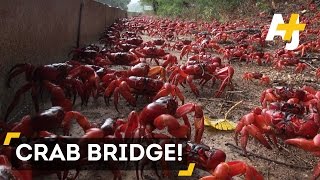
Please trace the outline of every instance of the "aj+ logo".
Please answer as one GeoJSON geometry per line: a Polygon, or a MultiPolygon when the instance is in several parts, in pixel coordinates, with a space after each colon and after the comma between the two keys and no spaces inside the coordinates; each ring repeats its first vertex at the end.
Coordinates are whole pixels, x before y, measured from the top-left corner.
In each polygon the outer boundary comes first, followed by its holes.
{"type": "Polygon", "coordinates": [[[272,41],[275,35],[276,36],[281,36],[283,40],[290,41],[291,39],[291,42],[286,44],[286,45],[285,49],[289,50],[293,50],[297,48],[299,45],[299,31],[303,31],[305,28],[306,24],[299,24],[299,14],[292,14],[291,16],[288,24],[285,24],[283,18],[281,14],[274,14],[268,33],[266,39],[268,41],[272,41]]]}

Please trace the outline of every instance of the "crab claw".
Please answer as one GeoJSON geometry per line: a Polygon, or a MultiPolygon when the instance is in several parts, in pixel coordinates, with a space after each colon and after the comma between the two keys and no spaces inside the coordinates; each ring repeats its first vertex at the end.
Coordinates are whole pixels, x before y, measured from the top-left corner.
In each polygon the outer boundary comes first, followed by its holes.
{"type": "Polygon", "coordinates": [[[307,121],[301,125],[299,129],[296,133],[301,136],[304,137],[311,138],[316,136],[319,129],[319,127],[316,123],[316,122],[312,120],[309,120],[307,121]]]}
{"type": "Polygon", "coordinates": [[[186,115],[191,112],[194,111],[195,113],[194,117],[195,135],[195,141],[196,143],[200,143],[204,130],[204,117],[202,107],[196,104],[192,103],[188,103],[186,104],[181,106],[177,109],[176,114],[177,117],[184,117],[185,124],[190,123],[185,121],[188,121],[186,120],[185,119],[187,119],[186,115]]]}
{"type": "MultiPolygon", "coordinates": [[[[313,140],[309,140],[302,138],[295,138],[286,140],[285,143],[288,144],[293,145],[306,151],[308,151],[313,153],[317,156],[319,156],[320,154],[320,133],[313,138],[313,140]]],[[[320,175],[320,161],[314,169],[313,175],[312,179],[317,179],[320,175]]]]}
{"type": "Polygon", "coordinates": [[[166,81],[166,72],[164,67],[160,66],[156,66],[151,68],[150,69],[148,73],[148,77],[154,77],[156,75],[160,75],[160,78],[164,81],[166,81]]]}
{"type": "Polygon", "coordinates": [[[167,67],[169,67],[175,64],[178,64],[177,57],[173,55],[169,54],[167,54],[163,59],[165,60],[163,64],[161,65],[166,68],[167,67]]]}
{"type": "Polygon", "coordinates": [[[128,118],[128,122],[125,130],[125,138],[133,138],[136,130],[137,130],[137,129],[139,125],[139,118],[137,112],[133,111],[129,114],[128,118]]]}
{"type": "Polygon", "coordinates": [[[261,105],[262,103],[263,108],[267,107],[267,103],[270,102],[275,102],[279,99],[275,96],[274,92],[272,88],[266,90],[261,94],[260,101],[261,105]]]}
{"type": "Polygon", "coordinates": [[[129,101],[129,104],[135,107],[136,105],[136,100],[132,95],[130,91],[130,87],[129,86],[127,83],[128,82],[122,81],[119,86],[115,88],[114,97],[114,105],[117,111],[119,112],[118,108],[118,104],[119,94],[120,94],[125,98],[128,103],[129,101]]]}
{"type": "Polygon", "coordinates": [[[310,86],[306,86],[306,85],[302,87],[302,90],[306,91],[311,94],[316,94],[317,92],[317,90],[310,86]]]}
{"type": "Polygon", "coordinates": [[[82,146],[89,140],[87,139],[93,139],[93,138],[97,139],[105,137],[105,134],[103,130],[99,128],[91,128],[87,130],[83,136],[79,139],[78,143],[81,147],[82,146]]]}
{"type": "Polygon", "coordinates": [[[27,136],[27,137],[32,135],[33,133],[34,135],[34,131],[31,127],[30,129],[32,123],[32,119],[30,115],[27,115],[23,117],[20,122],[16,123],[10,130],[10,131],[15,132],[21,132],[22,137],[23,136],[27,136]]]}
{"type": "Polygon", "coordinates": [[[313,140],[308,140],[304,138],[295,138],[286,140],[285,143],[288,144],[293,145],[306,151],[313,152],[315,152],[320,151],[320,133],[313,138],[313,140]]]}
{"type": "Polygon", "coordinates": [[[165,128],[166,127],[168,128],[168,132],[175,137],[180,138],[184,138],[188,135],[189,129],[189,127],[185,125],[180,125],[175,117],[172,116],[168,114],[163,114],[159,116],[154,120],[154,125],[157,129],[161,130],[165,128]]]}
{"type": "Polygon", "coordinates": [[[207,176],[200,179],[203,180],[228,180],[230,179],[234,176],[245,174],[245,179],[248,180],[263,180],[263,176],[254,168],[251,166],[250,166],[243,162],[239,161],[230,161],[232,162],[221,163],[218,165],[212,173],[212,176],[207,176]]]}
{"type": "Polygon", "coordinates": [[[212,169],[212,170],[216,168],[218,165],[226,160],[226,155],[223,151],[219,150],[214,151],[216,152],[211,153],[207,161],[207,166],[206,164],[207,169],[212,169]]]}

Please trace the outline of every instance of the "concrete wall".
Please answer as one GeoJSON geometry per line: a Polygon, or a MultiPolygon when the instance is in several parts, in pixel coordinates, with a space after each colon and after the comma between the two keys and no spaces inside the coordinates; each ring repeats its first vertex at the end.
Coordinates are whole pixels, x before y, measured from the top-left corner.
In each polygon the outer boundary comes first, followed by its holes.
{"type": "MultiPolygon", "coordinates": [[[[1,0],[0,11],[0,120],[2,119],[9,102],[12,100],[14,93],[20,85],[26,81],[22,77],[16,79],[12,84],[17,84],[10,88],[6,88],[5,83],[8,72],[13,65],[20,63],[29,62],[36,65],[45,64],[64,61],[68,59],[67,54],[75,45],[76,47],[81,0],[1,0]]],[[[111,8],[103,4],[90,0],[84,0],[80,33],[80,45],[87,44],[96,41],[105,27],[110,25],[118,18],[126,16],[126,12],[116,8],[111,8]]],[[[24,101],[28,101],[29,93],[23,97],[24,101]]]]}
{"type": "MultiPolygon", "coordinates": [[[[83,45],[90,43],[93,40],[98,40],[100,34],[104,29],[106,26],[106,15],[105,15],[107,11],[106,6],[101,6],[100,2],[96,2],[91,0],[85,0],[83,9],[81,25],[81,29],[80,44],[83,45]]],[[[112,16],[111,21],[113,21],[114,20],[112,16]]]]}

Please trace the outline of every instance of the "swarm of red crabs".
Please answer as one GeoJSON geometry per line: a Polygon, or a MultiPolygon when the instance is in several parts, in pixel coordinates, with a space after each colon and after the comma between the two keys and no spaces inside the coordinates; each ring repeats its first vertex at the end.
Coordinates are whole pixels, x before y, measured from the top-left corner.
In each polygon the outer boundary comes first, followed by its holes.
{"type": "MultiPolygon", "coordinates": [[[[308,151],[314,152],[316,154],[318,144],[316,142],[320,126],[320,118],[319,114],[320,108],[320,92],[309,86],[305,86],[301,88],[276,87],[265,90],[261,95],[260,101],[263,107],[255,107],[252,111],[241,118],[235,130],[235,140],[238,145],[239,137],[240,135],[240,144],[246,154],[246,147],[250,136],[254,137],[257,140],[264,146],[269,149],[272,149],[271,142],[276,146],[278,145],[278,138],[285,141],[288,144],[292,144],[308,151]],[[315,140],[309,140],[313,138],[315,140]]],[[[315,168],[314,178],[319,177],[320,173],[319,166],[315,168]]]]}
{"type": "MultiPolygon", "coordinates": [[[[149,28],[145,28],[147,17],[120,20],[107,29],[99,40],[103,47],[93,44],[80,48],[73,49],[70,53],[71,58],[68,62],[36,66],[29,63],[17,64],[9,72],[7,84],[9,89],[18,76],[22,76],[25,80],[23,85],[17,89],[0,124],[1,133],[0,140],[4,140],[6,132],[20,132],[22,137],[41,139],[67,139],[72,137],[70,130],[74,119],[83,131],[82,135],[78,136],[80,144],[93,139],[113,140],[144,139],[177,139],[174,143],[183,143],[184,164],[196,163],[196,167],[204,169],[212,174],[202,179],[229,179],[237,175],[245,174],[246,179],[264,179],[252,166],[240,161],[225,162],[226,154],[219,150],[213,150],[200,142],[204,131],[204,115],[201,105],[191,102],[185,102],[184,94],[181,88],[189,88],[197,96],[201,95],[199,88],[211,81],[212,85],[218,84],[218,89],[211,87],[213,96],[217,97],[222,96],[228,86],[232,87],[233,67],[228,64],[224,64],[220,58],[201,51],[194,51],[188,48],[192,43],[191,39],[178,40],[173,28],[175,24],[165,20],[159,23],[168,24],[161,26],[164,33],[150,41],[145,42],[140,35],[146,34],[153,36],[149,28]],[[119,113],[119,100],[122,96],[131,106],[138,106],[137,99],[140,95],[144,100],[141,110],[133,110],[126,118],[118,119],[107,118],[99,123],[93,123],[80,112],[74,110],[74,105],[79,103],[83,106],[88,106],[90,102],[94,103],[101,97],[108,106],[111,98],[116,109],[119,113]],[[10,117],[24,95],[30,92],[35,111],[36,112],[25,116],[20,120],[10,117]],[[179,62],[177,57],[169,52],[169,49],[181,51],[181,58],[187,53],[191,55],[186,62],[179,62]],[[49,95],[52,107],[43,107],[41,102],[49,95]],[[173,39],[177,41],[172,44],[173,39]]],[[[71,178],[75,179],[79,174],[78,166],[64,171],[55,171],[43,172],[32,168],[32,164],[28,162],[21,162],[17,164],[11,164],[14,147],[6,146],[0,148],[0,177],[6,179],[15,178],[25,180],[30,180],[36,176],[54,174],[60,179],[70,178],[69,170],[77,170],[71,178]]],[[[113,169],[114,179],[121,179],[121,169],[113,169]]],[[[80,165],[87,164],[86,157],[82,157],[80,165]]],[[[203,46],[207,48],[212,47],[211,43],[203,46]]],[[[165,164],[161,164],[164,170],[168,169],[165,164]]],[[[144,166],[144,161],[136,166],[144,166]]],[[[166,171],[162,175],[171,176],[166,171]]]]}
{"type": "MultiPolygon", "coordinates": [[[[212,176],[202,178],[207,179],[213,178],[218,179],[228,179],[236,175],[246,174],[246,179],[263,179],[261,175],[252,167],[243,162],[237,161],[225,162],[226,156],[224,152],[219,150],[213,151],[207,146],[200,143],[204,129],[202,108],[198,105],[193,103],[189,103],[179,106],[177,100],[171,96],[166,96],[160,98],[149,104],[140,112],[132,111],[126,119],[120,119],[114,120],[110,118],[107,119],[99,125],[90,123],[88,119],[80,113],[75,111],[66,111],[61,107],[57,106],[53,107],[33,116],[29,115],[26,116],[16,123],[6,125],[2,128],[4,132],[21,132],[22,136],[30,138],[68,138],[71,120],[76,119],[81,128],[83,129],[84,133],[79,139],[80,144],[90,139],[97,138],[106,140],[119,139],[132,139],[151,138],[156,139],[181,138],[192,141],[183,141],[178,143],[184,143],[185,163],[196,163],[198,167],[212,173],[212,176]],[[63,128],[63,135],[57,135],[48,131],[57,128],[63,128]],[[187,114],[194,112],[194,127],[192,127],[187,114]],[[154,129],[163,130],[167,127],[167,132],[155,132],[154,129]],[[191,133],[191,129],[195,129],[194,138],[190,138],[191,133]],[[183,118],[183,124],[179,123],[178,118],[183,118]]],[[[30,169],[26,170],[24,169],[28,162],[24,162],[22,166],[12,168],[10,162],[11,155],[10,147],[4,147],[1,151],[1,158],[0,175],[6,178],[12,177],[29,180],[36,175],[43,175],[42,172],[30,169]]],[[[66,179],[68,174],[68,169],[64,172],[55,171],[46,173],[55,173],[59,178],[66,179]]],[[[121,179],[121,175],[120,170],[113,170],[114,175],[114,179],[121,179]]],[[[77,168],[77,173],[73,176],[74,180],[80,172],[77,168]]],[[[82,164],[87,163],[83,160],[82,164]]],[[[3,140],[3,135],[0,140],[3,140]]]]}
{"type": "MultiPolygon", "coordinates": [[[[221,23],[217,21],[186,21],[142,16],[119,20],[104,31],[98,45],[94,44],[72,50],[69,55],[71,59],[67,62],[36,66],[29,63],[17,64],[9,71],[7,83],[8,88],[22,75],[25,79],[22,86],[17,89],[4,116],[4,122],[0,121],[0,140],[5,139],[5,132],[16,131],[29,138],[69,138],[74,118],[83,131],[79,138],[79,144],[93,138],[109,140],[118,139],[176,139],[183,144],[184,164],[196,163],[196,167],[207,171],[212,174],[201,179],[216,180],[230,179],[234,176],[245,174],[245,179],[264,179],[252,166],[240,161],[225,162],[226,154],[220,150],[214,150],[200,143],[204,132],[204,115],[201,105],[191,102],[185,102],[185,91],[190,90],[197,97],[202,95],[202,89],[208,87],[213,97],[221,97],[227,89],[233,89],[232,80],[236,70],[232,63],[254,63],[260,66],[269,65],[280,71],[291,69],[296,73],[303,73],[307,69],[312,71],[316,78],[320,78],[320,68],[311,66],[300,58],[306,58],[320,52],[320,41],[316,38],[319,34],[317,27],[312,25],[316,23],[320,16],[312,5],[308,7],[312,13],[307,16],[301,14],[299,22],[307,24],[307,30],[300,33],[300,46],[294,51],[285,51],[283,43],[271,51],[269,47],[273,43],[265,41],[269,27],[263,12],[252,22],[244,20],[221,23]],[[93,123],[80,112],[74,111],[74,105],[79,103],[83,106],[88,106],[102,98],[108,106],[111,101],[119,113],[126,104],[119,100],[124,99],[129,105],[142,107],[131,112],[122,119],[114,118],[102,119],[101,123],[93,123]],[[25,93],[30,94],[36,113],[24,116],[19,121],[11,116],[25,93]],[[52,106],[48,108],[41,107],[41,102],[48,93],[52,106]],[[152,37],[145,41],[145,36],[152,37]],[[15,123],[7,122],[13,119],[15,123]],[[143,102],[138,101],[139,96],[143,102]],[[56,133],[62,130],[62,134],[56,133]],[[171,51],[177,52],[178,56],[171,51]]],[[[236,143],[240,134],[240,144],[245,151],[250,134],[266,147],[271,148],[271,143],[277,145],[279,138],[284,139],[286,143],[294,145],[318,155],[319,147],[319,127],[320,93],[309,86],[296,89],[285,87],[275,87],[264,91],[260,99],[262,106],[254,109],[248,114],[242,117],[236,129],[236,143]]],[[[26,162],[14,167],[10,162],[12,154],[9,147],[0,148],[0,177],[28,180],[37,175],[56,173],[59,179],[68,179],[68,171],[41,172],[25,170],[25,166],[32,166],[26,162]]],[[[260,85],[270,86],[272,82],[267,73],[255,72],[245,72],[242,78],[249,81],[259,81],[260,85]]],[[[121,170],[113,169],[114,179],[121,179],[121,170]]],[[[319,177],[320,165],[315,169],[314,178],[319,177]]],[[[79,172],[75,165],[76,174],[71,178],[76,179],[79,172]]],[[[166,163],[160,165],[166,170],[166,163]]],[[[140,162],[140,167],[146,162],[140,162]]],[[[170,176],[165,171],[163,175],[170,176]]]]}

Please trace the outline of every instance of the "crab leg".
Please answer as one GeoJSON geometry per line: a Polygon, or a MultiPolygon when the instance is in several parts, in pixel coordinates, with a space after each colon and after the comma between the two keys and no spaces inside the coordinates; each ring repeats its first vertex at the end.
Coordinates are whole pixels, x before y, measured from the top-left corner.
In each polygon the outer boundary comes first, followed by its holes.
{"type": "Polygon", "coordinates": [[[51,98],[52,106],[61,106],[64,110],[65,111],[71,111],[72,109],[72,104],[71,100],[67,99],[65,96],[63,89],[59,86],[52,83],[48,81],[44,81],[44,84],[47,89],[50,93],[51,94],[51,98]]]}
{"type": "Polygon", "coordinates": [[[76,119],[77,123],[81,126],[84,131],[85,132],[92,127],[91,124],[85,116],[78,112],[74,111],[70,111],[66,113],[65,112],[65,116],[63,120],[62,125],[64,128],[64,133],[65,135],[69,134],[70,128],[71,120],[76,119]]]}
{"type": "Polygon", "coordinates": [[[189,103],[184,105],[183,105],[178,108],[176,112],[177,117],[182,117],[189,113],[194,111],[195,113],[194,118],[195,132],[195,136],[194,138],[196,143],[200,143],[204,130],[204,121],[203,112],[201,106],[199,106],[193,103],[189,103]]]}
{"type": "Polygon", "coordinates": [[[193,93],[198,97],[199,95],[199,91],[195,84],[193,82],[193,76],[192,75],[188,75],[186,81],[187,79],[187,82],[189,85],[193,93]]]}
{"type": "Polygon", "coordinates": [[[219,79],[223,80],[219,88],[215,94],[214,96],[216,97],[220,97],[223,91],[227,85],[231,85],[231,80],[233,76],[234,72],[234,69],[230,66],[228,66],[223,68],[216,74],[217,78],[218,79],[219,79]]]}

